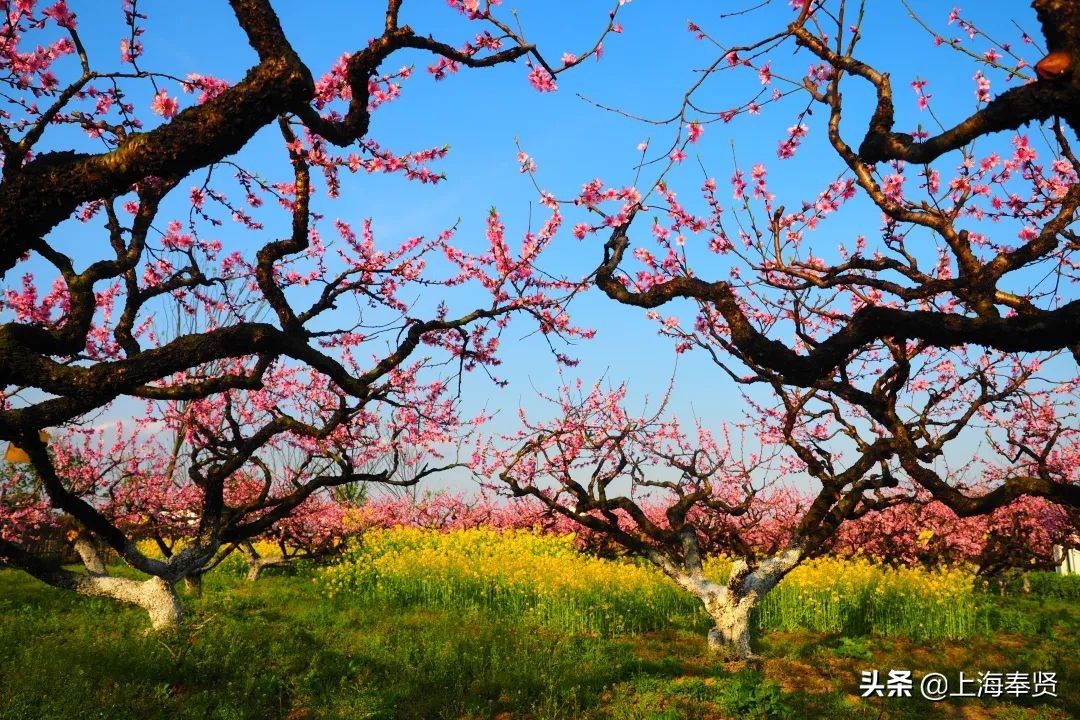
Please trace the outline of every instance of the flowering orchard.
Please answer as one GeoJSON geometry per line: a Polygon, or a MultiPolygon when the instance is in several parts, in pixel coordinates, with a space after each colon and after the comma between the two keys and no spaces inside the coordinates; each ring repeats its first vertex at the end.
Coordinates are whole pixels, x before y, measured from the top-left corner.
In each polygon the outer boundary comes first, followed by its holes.
{"type": "MultiPolygon", "coordinates": [[[[0,320],[0,436],[29,461],[5,473],[0,488],[0,559],[54,586],[136,603],[162,628],[181,621],[174,585],[198,577],[233,553],[246,554],[253,578],[265,565],[339,552],[352,523],[457,529],[488,525],[573,530],[586,548],[641,555],[701,602],[713,622],[712,645],[750,657],[750,615],[785,576],[824,553],[877,553],[898,564],[950,560],[976,563],[988,573],[1049,563],[1049,546],[1074,532],[1080,499],[1076,361],[1080,358],[1080,301],[1075,294],[1080,15],[1075,2],[1033,0],[1039,32],[1018,30],[1015,42],[993,37],[963,13],[911,17],[913,28],[974,86],[968,104],[949,102],[921,74],[904,80],[863,36],[878,9],[839,0],[774,1],[749,10],[748,38],[728,29],[747,13],[694,18],[684,39],[711,59],[658,118],[591,99],[582,109],[648,128],[623,183],[598,166],[566,192],[545,185],[550,159],[519,148],[521,178],[534,182],[540,197],[519,237],[492,208],[476,250],[451,218],[434,234],[388,238],[373,219],[342,220],[350,177],[444,187],[445,140],[405,147],[371,133],[373,119],[394,113],[411,86],[516,63],[521,86],[551,99],[634,30],[625,0],[571,13],[591,39],[558,56],[530,41],[528,20],[493,0],[452,0],[411,23],[409,0],[386,0],[353,42],[320,60],[300,46],[270,0],[229,0],[229,29],[253,60],[237,78],[154,68],[152,8],[126,0],[113,16],[93,15],[95,34],[107,27],[119,57],[100,56],[74,1],[5,0],[0,70],[0,261],[5,281],[0,320]],[[499,408],[467,411],[465,376],[502,383],[503,339],[513,326],[546,342],[555,365],[574,366],[570,341],[601,348],[604,340],[572,314],[587,297],[710,364],[717,382],[741,392],[743,416],[715,423],[674,414],[670,394],[639,410],[621,376],[606,386],[568,380],[533,392],[552,409],[549,417],[527,402],[514,429],[484,427],[499,408]],[[438,498],[360,505],[355,487],[409,486],[450,469],[471,470],[487,492],[514,495],[514,506],[438,498]],[[726,129],[775,118],[789,130],[727,158],[726,129]],[[36,537],[68,536],[87,567],[79,573],[50,565],[33,553],[36,537]],[[724,579],[705,573],[706,557],[723,552],[733,564],[724,579]],[[798,184],[782,182],[812,152],[817,172],[798,184]],[[142,578],[111,576],[101,546],[142,578]],[[273,148],[273,163],[254,163],[246,150],[260,142],[273,148]],[[119,429],[101,421],[103,412],[132,415],[119,429]],[[398,60],[424,55],[426,73],[398,60]]],[[[441,132],[437,111],[417,118],[441,132]]]]}
{"type": "Polygon", "coordinates": [[[0,557],[51,585],[140,604],[159,628],[180,621],[173,584],[202,573],[225,550],[271,536],[289,548],[325,534],[319,507],[329,488],[360,482],[411,483],[456,463],[439,451],[466,436],[480,418],[462,416],[455,379],[477,368],[490,372],[498,362],[499,338],[514,315],[532,322],[562,362],[561,341],[590,333],[571,324],[564,306],[581,282],[539,271],[540,260],[562,223],[558,210],[516,243],[492,210],[484,251],[468,252],[455,245],[454,226],[432,237],[377,238],[372,223],[331,219],[343,174],[396,174],[425,185],[444,179],[435,167],[446,146],[392,151],[368,135],[371,116],[398,97],[412,69],[391,70],[395,55],[411,50],[428,53],[432,76],[519,62],[538,91],[554,90],[557,75],[600,53],[604,38],[620,31],[617,6],[596,18],[596,42],[577,56],[550,61],[493,3],[452,2],[443,11],[453,29],[439,39],[402,20],[402,0],[386,0],[385,14],[329,67],[312,68],[298,55],[269,0],[230,1],[237,43],[249,44],[257,59],[240,79],[231,80],[195,73],[181,77],[149,67],[143,39],[154,18],[135,0],[111,10],[119,61],[89,51],[75,3],[3,2],[0,217],[0,260],[5,280],[0,346],[0,434],[30,459],[17,502],[4,503],[0,557]],[[87,574],[44,565],[18,539],[49,521],[106,547],[149,580],[110,576],[99,557],[87,557],[87,574]],[[95,414],[118,403],[137,408],[136,433],[116,442],[87,432],[95,414]],[[241,149],[259,132],[277,137],[278,167],[271,173],[246,168],[241,149]],[[403,480],[399,450],[408,446],[428,462],[403,480]],[[50,448],[38,433],[45,426],[71,432],[50,448]],[[152,538],[163,556],[152,557],[139,550],[140,540],[152,538]],[[149,90],[153,96],[146,107],[129,98],[149,90]],[[265,229],[271,220],[287,229],[281,238],[265,229]],[[472,288],[466,304],[454,290],[472,288]]]}
{"type": "MultiPolygon", "coordinates": [[[[827,553],[844,558],[865,557],[897,567],[963,567],[985,577],[1010,569],[1054,569],[1053,545],[1067,545],[1076,525],[1068,509],[1038,498],[1025,498],[991,514],[961,518],[942,504],[930,501],[900,504],[845,522],[829,543],[827,553]]],[[[409,529],[448,532],[472,530],[523,531],[560,536],[572,535],[576,547],[592,555],[626,555],[604,532],[597,532],[529,497],[513,499],[445,493],[438,493],[419,498],[376,498],[348,510],[344,522],[346,534],[363,536],[370,531],[409,529]]],[[[785,539],[790,531],[783,522],[763,522],[760,514],[755,520],[755,533],[749,537],[752,548],[765,553],[785,539]]],[[[813,500],[809,495],[785,491],[771,501],[775,518],[785,519],[813,500]]],[[[663,523],[666,506],[661,500],[641,502],[643,512],[657,523],[663,523]]],[[[726,548],[720,543],[704,546],[709,557],[723,555],[726,548]]],[[[628,529],[635,525],[630,515],[618,514],[619,524],[628,529]]],[[[702,534],[701,541],[722,536],[702,534]]]]}
{"type": "MultiPolygon", "coordinates": [[[[972,63],[977,88],[969,108],[947,118],[919,77],[905,99],[894,86],[890,67],[870,65],[862,24],[876,9],[843,1],[797,0],[789,7],[755,7],[765,36],[734,37],[724,15],[690,22],[689,33],[713,50],[714,61],[698,73],[675,109],[655,120],[616,109],[662,131],[669,141],[642,143],[633,186],[591,180],[569,198],[541,191],[547,206],[572,208],[575,237],[604,243],[592,279],[613,304],[643,309],[678,352],[701,352],[715,364],[718,379],[744,388],[746,418],[719,429],[665,414],[665,401],[649,412],[628,408],[625,388],[566,386],[552,394],[550,420],[523,414],[522,429],[494,443],[488,467],[514,495],[530,497],[652,561],[703,604],[716,623],[709,640],[727,653],[750,657],[749,616],[761,599],[804,559],[861,540],[844,524],[864,518],[917,523],[940,511],[963,519],[1006,511],[983,527],[997,541],[998,522],[1015,522],[1021,536],[1047,530],[1032,497],[1074,509],[1080,505],[1076,361],[1080,359],[1080,299],[1075,298],[1077,236],[1072,228],[1080,199],[1074,143],[1080,123],[1080,8],[1075,3],[1033,0],[1043,39],[1001,44],[956,10],[946,19],[912,18],[929,32],[927,44],[948,45],[960,67],[972,63]],[[749,168],[736,162],[728,189],[710,173],[708,139],[726,126],[796,106],[794,122],[771,154],[757,152],[749,168]],[[772,179],[812,146],[835,165],[835,179],[801,197],[778,198],[772,179]],[[735,567],[725,583],[714,582],[702,569],[706,548],[732,553],[735,567]],[[785,505],[783,490],[801,475],[818,490],[785,505]],[[906,101],[927,113],[908,133],[896,127],[906,101]],[[681,187],[691,152],[707,175],[699,186],[681,187]],[[966,36],[946,43],[933,27],[957,24],[966,36]],[[739,102],[740,74],[759,86],[739,102]],[[855,233],[841,223],[861,206],[855,233]],[[862,106],[850,99],[861,94],[874,98],[862,106]]],[[[987,565],[1016,563],[1025,543],[983,542],[987,565]]],[[[522,165],[542,188],[544,179],[532,165],[522,165]]],[[[928,543],[937,531],[932,522],[920,529],[928,543]]],[[[1075,515],[1058,518],[1075,529],[1075,515]]]]}

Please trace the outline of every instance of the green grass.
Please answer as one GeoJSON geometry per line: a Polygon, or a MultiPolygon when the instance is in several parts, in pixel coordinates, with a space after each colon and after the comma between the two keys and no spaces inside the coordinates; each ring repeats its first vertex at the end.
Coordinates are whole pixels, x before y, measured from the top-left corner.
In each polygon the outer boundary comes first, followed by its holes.
{"type": "Polygon", "coordinates": [[[1014,595],[1025,595],[1023,577],[1027,579],[1029,594],[1034,597],[1053,598],[1068,600],[1080,600],[1080,575],[1062,575],[1055,572],[1031,572],[1023,576],[1015,576],[1011,578],[1007,586],[1007,591],[1014,595]]]}
{"type": "Polygon", "coordinates": [[[687,625],[615,637],[565,631],[494,611],[385,606],[342,596],[327,599],[310,576],[271,575],[253,584],[225,575],[208,575],[201,598],[184,598],[187,626],[174,634],[148,635],[145,614],[104,599],[85,598],[48,588],[19,573],[0,570],[0,719],[104,718],[201,718],[314,720],[324,718],[513,718],[605,720],[688,720],[700,718],[926,718],[975,717],[1062,720],[1080,713],[1072,697],[1080,679],[1075,658],[1079,656],[1077,606],[1054,601],[993,600],[1001,608],[1040,616],[1053,635],[994,634],[959,642],[915,643],[903,638],[851,637],[813,633],[767,633],[762,640],[763,665],[759,669],[717,664],[708,654],[699,628],[687,625]],[[985,669],[1057,670],[1061,698],[1048,701],[995,700],[957,704],[857,699],[858,670],[898,668],[952,672],[985,669]]]}

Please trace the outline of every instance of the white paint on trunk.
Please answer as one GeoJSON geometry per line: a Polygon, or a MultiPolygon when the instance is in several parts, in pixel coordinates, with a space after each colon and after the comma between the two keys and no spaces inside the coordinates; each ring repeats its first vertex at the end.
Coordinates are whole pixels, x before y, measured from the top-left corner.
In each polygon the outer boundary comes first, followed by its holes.
{"type": "Polygon", "coordinates": [[[179,601],[171,585],[162,578],[154,577],[144,581],[100,575],[76,575],[73,588],[77,593],[90,596],[102,596],[137,605],[148,612],[153,630],[160,630],[178,626],[182,616],[179,601]]]}
{"type": "Polygon", "coordinates": [[[265,566],[265,561],[261,558],[249,559],[248,564],[248,570],[246,575],[246,579],[251,582],[257,581],[261,574],[262,570],[265,566]]]}
{"type": "Polygon", "coordinates": [[[248,570],[246,575],[246,579],[251,582],[258,580],[264,568],[269,567],[282,565],[283,561],[273,558],[265,558],[261,556],[250,542],[245,542],[242,546],[244,552],[248,563],[248,570]]]}
{"type": "Polygon", "coordinates": [[[87,536],[80,534],[73,542],[73,546],[87,570],[92,575],[107,575],[108,573],[105,564],[96,548],[87,536]]]}
{"type": "Polygon", "coordinates": [[[756,602],[752,602],[748,597],[737,601],[720,604],[714,603],[710,612],[715,624],[708,632],[708,644],[710,651],[725,656],[747,660],[754,657],[750,641],[750,614],[756,602]]]}
{"type": "Polygon", "coordinates": [[[722,585],[706,578],[700,568],[693,571],[676,565],[666,558],[655,557],[651,559],[683,588],[700,600],[715,624],[708,636],[710,650],[732,657],[753,659],[750,637],[750,617],[752,611],[772,588],[802,560],[802,549],[793,548],[761,561],[752,571],[744,559],[735,559],[727,585],[722,585]]]}

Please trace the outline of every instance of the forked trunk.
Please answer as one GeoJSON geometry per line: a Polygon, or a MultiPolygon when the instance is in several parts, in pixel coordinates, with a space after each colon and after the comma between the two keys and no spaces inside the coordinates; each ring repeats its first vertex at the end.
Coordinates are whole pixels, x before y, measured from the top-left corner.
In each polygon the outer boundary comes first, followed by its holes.
{"type": "Polygon", "coordinates": [[[0,539],[0,555],[16,566],[50,586],[72,591],[82,595],[110,598],[138,606],[148,612],[153,630],[160,630],[178,626],[182,618],[180,605],[172,585],[164,579],[156,576],[146,580],[110,576],[106,565],[89,537],[81,535],[73,539],[73,544],[86,569],[85,573],[70,571],[58,566],[43,562],[12,544],[0,539]]]}
{"type": "Polygon", "coordinates": [[[653,560],[682,587],[700,599],[714,623],[708,634],[708,649],[726,659],[757,660],[752,650],[750,629],[752,612],[770,590],[776,586],[785,575],[802,560],[802,550],[793,548],[761,561],[752,570],[743,559],[734,560],[728,582],[722,585],[706,578],[698,561],[689,567],[678,567],[665,558],[654,556],[653,560]]]}
{"type": "Polygon", "coordinates": [[[261,557],[253,558],[249,557],[248,562],[248,569],[246,577],[248,581],[256,581],[261,575],[263,570],[267,568],[282,568],[289,567],[296,560],[296,556],[290,557],[261,557]]]}
{"type": "Polygon", "coordinates": [[[154,577],[144,581],[109,576],[105,563],[89,536],[81,533],[74,539],[73,544],[87,571],[86,575],[66,573],[70,580],[70,587],[80,594],[92,596],[103,596],[137,605],[148,612],[154,631],[178,626],[181,621],[181,609],[172,585],[162,578],[154,577]]]}
{"type": "Polygon", "coordinates": [[[245,542],[241,546],[246,557],[248,565],[246,579],[251,582],[258,580],[264,568],[273,564],[270,560],[263,558],[250,542],[245,542]]]}
{"type": "Polygon", "coordinates": [[[260,555],[251,543],[243,543],[241,546],[246,557],[248,565],[246,577],[248,581],[256,581],[261,575],[263,570],[267,568],[283,568],[291,566],[297,560],[305,560],[314,559],[314,555],[310,553],[288,555],[285,548],[281,548],[282,555],[268,557],[260,555]]]}

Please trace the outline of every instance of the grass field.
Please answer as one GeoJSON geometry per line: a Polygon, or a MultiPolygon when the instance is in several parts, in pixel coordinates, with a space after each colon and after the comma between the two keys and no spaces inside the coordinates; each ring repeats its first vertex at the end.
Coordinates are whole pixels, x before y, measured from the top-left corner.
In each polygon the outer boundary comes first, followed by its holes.
{"type": "MultiPolygon", "coordinates": [[[[104,718],[289,718],[557,718],[663,720],[710,718],[977,718],[1062,720],[1080,716],[1076,688],[1080,679],[1077,601],[1041,593],[1033,598],[976,596],[984,627],[962,639],[911,639],[903,633],[877,634],[770,630],[760,636],[761,667],[717,663],[706,651],[700,616],[676,613],[647,631],[609,620],[598,629],[586,615],[574,621],[567,606],[557,614],[537,612],[525,601],[483,603],[462,590],[454,603],[405,596],[388,584],[386,592],[357,592],[355,586],[328,593],[326,572],[308,570],[292,576],[272,574],[252,584],[224,572],[207,576],[202,598],[184,598],[187,627],[171,634],[147,635],[145,614],[102,599],[83,598],[45,587],[20,573],[0,570],[0,719],[104,718]],[[858,698],[859,672],[864,669],[938,671],[950,676],[984,670],[1057,671],[1058,698],[976,698],[935,703],[919,699],[858,698]],[[988,629],[990,623],[1014,628],[1014,633],[988,629]]],[[[612,617],[624,609],[617,597],[607,612],[612,617]]],[[[590,583],[608,572],[598,566],[590,583]]]]}

